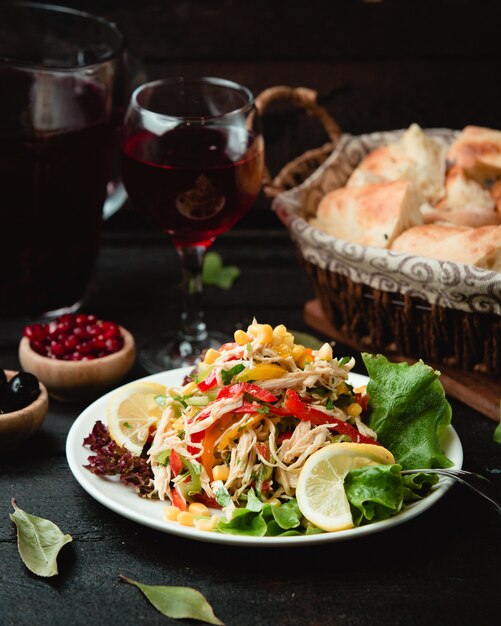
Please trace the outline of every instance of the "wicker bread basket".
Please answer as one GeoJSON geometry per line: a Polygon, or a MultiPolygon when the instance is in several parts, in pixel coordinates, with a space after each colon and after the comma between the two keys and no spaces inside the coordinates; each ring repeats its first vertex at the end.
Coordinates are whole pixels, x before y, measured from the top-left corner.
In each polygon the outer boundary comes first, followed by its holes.
{"type": "MultiPolygon", "coordinates": [[[[374,248],[366,248],[336,239],[309,226],[308,222],[322,194],[343,185],[364,154],[374,147],[395,139],[403,130],[353,137],[342,134],[338,126],[317,103],[315,92],[304,88],[272,87],[257,97],[258,108],[263,112],[274,99],[286,99],[318,118],[325,128],[330,141],[317,149],[311,150],[289,163],[273,179],[267,172],[264,183],[264,193],[273,200],[272,206],[289,231],[329,323],[343,336],[363,349],[421,359],[431,363],[447,365],[492,376],[501,374],[501,274],[457,263],[437,261],[374,248]]],[[[443,142],[451,142],[457,132],[447,129],[427,131],[443,142]]]]}

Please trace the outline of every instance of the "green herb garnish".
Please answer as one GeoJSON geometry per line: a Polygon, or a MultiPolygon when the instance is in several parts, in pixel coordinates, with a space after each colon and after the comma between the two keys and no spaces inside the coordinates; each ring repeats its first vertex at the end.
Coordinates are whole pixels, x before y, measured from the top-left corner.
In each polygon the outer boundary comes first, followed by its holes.
{"type": "Polygon", "coordinates": [[[202,273],[202,280],[204,284],[218,287],[222,289],[230,289],[235,281],[241,273],[238,267],[234,266],[224,266],[223,264],[222,257],[217,253],[212,251],[205,254],[202,273]]]}

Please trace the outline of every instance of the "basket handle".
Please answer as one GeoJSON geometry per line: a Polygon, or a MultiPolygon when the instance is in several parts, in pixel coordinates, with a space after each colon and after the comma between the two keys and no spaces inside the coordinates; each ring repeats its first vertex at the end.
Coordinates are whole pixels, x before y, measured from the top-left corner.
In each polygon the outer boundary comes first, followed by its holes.
{"type": "MultiPolygon", "coordinates": [[[[302,108],[310,115],[317,118],[321,123],[332,143],[335,147],[341,136],[342,132],[339,126],[328,113],[326,109],[318,104],[318,93],[314,90],[304,87],[274,86],[262,91],[255,99],[256,108],[261,116],[273,101],[285,100],[290,102],[297,107],[302,108]]],[[[269,197],[273,198],[284,190],[279,183],[280,176],[272,178],[268,169],[265,164],[262,183],[264,193],[269,197]]]]}

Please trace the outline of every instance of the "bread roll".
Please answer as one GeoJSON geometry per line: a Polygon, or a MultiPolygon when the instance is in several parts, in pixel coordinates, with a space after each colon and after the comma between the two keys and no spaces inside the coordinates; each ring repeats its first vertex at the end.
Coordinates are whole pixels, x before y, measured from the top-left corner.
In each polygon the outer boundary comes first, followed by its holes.
{"type": "Polygon", "coordinates": [[[420,199],[413,186],[409,181],[395,181],[368,185],[358,188],[339,188],[325,195],[317,208],[317,217],[309,223],[335,237],[366,246],[387,248],[402,231],[423,221],[419,208],[420,199]]]}
{"type": "Polygon", "coordinates": [[[496,271],[501,273],[501,226],[490,225],[477,228],[431,224],[426,224],[410,228],[395,238],[390,247],[393,250],[419,256],[429,257],[441,260],[458,262],[496,271]]]}
{"type": "Polygon", "coordinates": [[[417,124],[412,124],[405,132],[399,141],[378,148],[370,152],[353,172],[347,183],[347,187],[358,187],[370,183],[382,181],[405,180],[413,182],[417,190],[422,194],[423,199],[433,203],[441,199],[445,193],[444,182],[446,159],[446,147],[426,135],[417,124]]]}
{"type": "Polygon", "coordinates": [[[464,169],[469,176],[482,183],[490,179],[495,179],[501,176],[501,131],[488,128],[473,126],[466,126],[450,147],[447,157],[450,161],[464,169]]]}
{"type": "Polygon", "coordinates": [[[446,197],[439,202],[435,207],[421,207],[425,222],[437,222],[476,227],[492,224],[501,224],[501,214],[497,212],[495,199],[489,190],[481,186],[476,180],[469,178],[460,166],[455,165],[448,172],[446,178],[446,197]]]}

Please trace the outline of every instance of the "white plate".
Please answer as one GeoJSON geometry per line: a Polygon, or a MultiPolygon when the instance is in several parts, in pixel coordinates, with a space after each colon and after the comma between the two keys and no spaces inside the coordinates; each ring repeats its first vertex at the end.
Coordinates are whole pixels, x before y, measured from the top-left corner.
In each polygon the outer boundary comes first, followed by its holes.
{"type": "MultiPolygon", "coordinates": [[[[118,477],[98,477],[83,467],[92,453],[89,448],[83,446],[82,441],[91,431],[96,421],[100,420],[106,423],[107,403],[112,391],[97,400],[81,413],[72,426],[67,438],[66,453],[69,466],[75,478],[88,494],[106,507],[119,514],[140,524],[165,532],[191,539],[216,543],[249,546],[268,546],[289,547],[352,539],[385,530],[411,519],[427,510],[441,498],[454,482],[450,479],[441,479],[437,486],[429,496],[418,502],[413,504],[397,515],[387,520],[347,530],[323,534],[286,537],[260,537],[228,535],[214,532],[200,531],[191,527],[185,527],[163,519],[164,502],[144,499],[137,496],[133,489],[120,483],[118,477]]],[[[444,452],[454,462],[454,468],[458,469],[462,468],[463,454],[461,443],[458,436],[452,426],[447,428],[443,442],[444,452]]],[[[190,368],[181,368],[145,377],[140,380],[153,380],[169,386],[179,386],[190,368]]],[[[351,373],[350,380],[355,386],[367,384],[367,377],[351,373]]]]}

